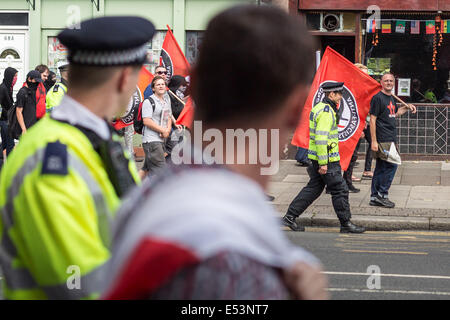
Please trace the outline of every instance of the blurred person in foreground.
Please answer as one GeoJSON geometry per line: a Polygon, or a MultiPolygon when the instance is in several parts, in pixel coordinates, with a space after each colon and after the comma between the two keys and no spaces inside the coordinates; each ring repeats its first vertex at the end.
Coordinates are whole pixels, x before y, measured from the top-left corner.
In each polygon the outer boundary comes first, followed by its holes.
{"type": "MultiPolygon", "coordinates": [[[[109,287],[103,297],[109,299],[283,299],[287,298],[316,299],[327,299],[326,280],[318,260],[308,252],[291,244],[281,229],[278,213],[266,201],[264,190],[270,181],[261,159],[252,164],[221,163],[225,157],[233,159],[248,153],[257,143],[231,147],[218,137],[214,157],[208,155],[208,145],[203,141],[191,148],[191,142],[184,150],[175,148],[172,157],[178,152],[183,152],[183,164],[166,168],[153,182],[145,181],[141,190],[130,195],[119,212],[114,231],[113,255],[108,276],[109,287]],[[203,161],[190,161],[192,157],[184,157],[190,151],[196,160],[203,154],[203,161]]],[[[269,130],[272,138],[269,142],[260,140],[260,145],[269,146],[276,155],[275,161],[278,165],[281,143],[296,126],[309,89],[309,80],[313,71],[313,42],[300,20],[270,6],[262,7],[248,5],[231,8],[218,15],[209,22],[202,45],[198,62],[192,74],[192,95],[196,105],[196,110],[192,141],[203,138],[200,126],[219,137],[225,137],[227,130],[240,128],[257,132],[269,130]]]]}

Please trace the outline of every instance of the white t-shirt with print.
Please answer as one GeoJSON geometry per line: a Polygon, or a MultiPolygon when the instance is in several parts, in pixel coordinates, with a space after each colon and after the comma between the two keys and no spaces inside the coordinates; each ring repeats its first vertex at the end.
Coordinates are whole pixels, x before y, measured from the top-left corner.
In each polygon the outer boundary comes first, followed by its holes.
{"type": "MultiPolygon", "coordinates": [[[[155,102],[155,109],[153,112],[153,107],[148,99],[144,100],[142,107],[142,118],[150,118],[158,125],[162,126],[162,119],[167,126],[167,122],[172,113],[170,99],[167,93],[163,96],[164,102],[157,98],[155,93],[148,98],[155,102]]],[[[143,134],[143,143],[154,142],[163,142],[164,140],[160,135],[160,133],[152,130],[145,126],[144,125],[143,134]]]]}

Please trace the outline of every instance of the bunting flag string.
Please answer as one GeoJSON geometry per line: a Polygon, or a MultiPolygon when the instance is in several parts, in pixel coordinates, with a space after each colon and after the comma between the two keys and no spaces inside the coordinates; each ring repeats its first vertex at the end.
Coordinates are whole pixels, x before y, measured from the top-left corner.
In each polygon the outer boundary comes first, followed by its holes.
{"type": "Polygon", "coordinates": [[[378,30],[381,29],[381,33],[389,34],[394,32],[397,33],[407,33],[407,30],[409,30],[410,34],[421,34],[421,22],[425,23],[425,34],[434,34],[438,32],[437,30],[439,29],[439,41],[443,35],[441,34],[446,34],[450,33],[450,19],[443,19],[438,21],[434,20],[418,20],[396,19],[379,19],[378,25],[374,19],[362,19],[362,21],[366,21],[366,33],[373,33],[375,37],[378,30]],[[406,26],[408,22],[410,26],[408,29],[406,26]],[[392,27],[392,23],[394,23],[394,30],[392,27]]]}

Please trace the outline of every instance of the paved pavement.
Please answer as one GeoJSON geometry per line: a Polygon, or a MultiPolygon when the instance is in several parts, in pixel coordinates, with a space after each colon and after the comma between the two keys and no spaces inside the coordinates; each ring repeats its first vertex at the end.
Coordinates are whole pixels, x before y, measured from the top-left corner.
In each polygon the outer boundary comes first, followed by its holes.
{"type": "MultiPolygon", "coordinates": [[[[360,193],[350,193],[350,202],[352,213],[352,221],[364,226],[369,230],[442,230],[446,231],[450,230],[450,163],[439,161],[406,161],[399,167],[390,190],[390,200],[396,203],[395,208],[389,209],[369,206],[371,179],[353,183],[356,187],[361,189],[360,193]]],[[[271,178],[268,190],[268,194],[275,196],[273,204],[282,217],[285,213],[290,203],[309,179],[305,168],[296,166],[296,160],[281,160],[279,172],[271,178]]],[[[338,221],[331,204],[331,196],[324,192],[297,220],[305,226],[339,226],[338,221]]],[[[354,170],[354,176],[362,177],[363,161],[359,160],[359,164],[354,170]]]]}

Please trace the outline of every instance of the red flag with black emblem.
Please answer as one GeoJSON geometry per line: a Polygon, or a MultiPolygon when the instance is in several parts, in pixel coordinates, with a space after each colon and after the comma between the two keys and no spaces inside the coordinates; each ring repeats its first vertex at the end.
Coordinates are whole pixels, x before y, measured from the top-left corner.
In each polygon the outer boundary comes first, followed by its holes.
{"type": "MultiPolygon", "coordinates": [[[[165,67],[168,72],[168,77],[170,78],[174,75],[180,75],[185,77],[189,75],[190,69],[190,65],[177,42],[169,26],[167,25],[168,30],[165,37],[162,48],[160,60],[161,60],[161,65],[165,67]]],[[[176,123],[189,127],[191,127],[193,120],[194,113],[193,102],[191,98],[189,98],[186,103],[181,113],[178,118],[176,123]]]]}
{"type": "Polygon", "coordinates": [[[116,130],[119,130],[132,124],[133,124],[134,116],[133,111],[135,106],[143,101],[144,92],[148,85],[150,84],[154,77],[154,75],[143,66],[140,71],[137,85],[135,93],[134,93],[126,110],[121,117],[112,122],[112,124],[116,130]]]}
{"type": "Polygon", "coordinates": [[[340,163],[343,171],[347,169],[357,143],[360,138],[365,125],[366,118],[370,108],[370,103],[371,99],[381,88],[380,84],[369,75],[360,70],[348,60],[329,47],[327,47],[321,61],[310,89],[310,92],[301,113],[301,117],[295,132],[291,144],[307,149],[309,148],[309,115],[313,106],[320,102],[325,97],[321,87],[324,83],[331,82],[344,82],[344,88],[343,97],[338,108],[344,108],[338,125],[339,137],[339,141],[340,163]]]}
{"type": "Polygon", "coordinates": [[[160,60],[162,60],[160,64],[164,66],[168,72],[168,76],[169,80],[173,75],[180,75],[185,77],[189,75],[190,67],[189,63],[187,60],[175,38],[169,26],[167,25],[168,30],[165,37],[162,47],[160,60]]]}

